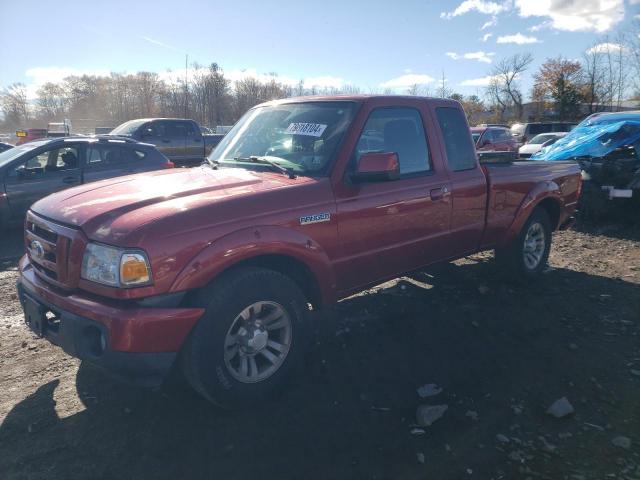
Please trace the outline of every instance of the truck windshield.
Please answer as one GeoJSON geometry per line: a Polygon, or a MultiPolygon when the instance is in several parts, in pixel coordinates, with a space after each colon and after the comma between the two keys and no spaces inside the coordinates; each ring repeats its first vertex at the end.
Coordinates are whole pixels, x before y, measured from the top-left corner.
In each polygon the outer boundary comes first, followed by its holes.
{"type": "Polygon", "coordinates": [[[109,133],[112,135],[117,135],[128,136],[133,134],[140,126],[146,122],[145,120],[133,120],[124,123],[120,125],[114,129],[109,133]]]}
{"type": "Polygon", "coordinates": [[[251,168],[265,168],[263,165],[245,160],[252,157],[265,157],[283,167],[304,175],[325,175],[348,126],[353,118],[356,103],[347,101],[334,102],[312,102],[280,104],[255,108],[246,113],[231,130],[209,156],[207,161],[221,166],[251,168]]]}

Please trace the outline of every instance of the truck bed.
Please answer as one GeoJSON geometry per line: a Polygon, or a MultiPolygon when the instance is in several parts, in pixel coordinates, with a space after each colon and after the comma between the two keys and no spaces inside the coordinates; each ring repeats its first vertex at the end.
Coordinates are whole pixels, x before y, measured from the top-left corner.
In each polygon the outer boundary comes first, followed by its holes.
{"type": "Polygon", "coordinates": [[[562,213],[566,207],[576,203],[579,195],[579,175],[580,169],[577,163],[572,161],[557,162],[535,161],[518,161],[507,163],[484,163],[483,168],[487,177],[488,189],[488,203],[485,235],[482,243],[484,247],[493,246],[504,237],[504,232],[512,226],[517,211],[525,205],[532,195],[530,192],[555,191],[555,197],[559,203],[559,218],[553,220],[561,224],[565,219],[562,213]]]}

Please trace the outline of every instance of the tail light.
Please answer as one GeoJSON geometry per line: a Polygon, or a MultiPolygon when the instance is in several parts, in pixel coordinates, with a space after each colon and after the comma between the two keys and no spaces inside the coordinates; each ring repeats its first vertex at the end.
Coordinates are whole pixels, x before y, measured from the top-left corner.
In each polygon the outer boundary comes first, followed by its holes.
{"type": "Polygon", "coordinates": [[[581,174],[578,179],[577,194],[577,195],[578,200],[581,196],[583,185],[583,180],[582,173],[584,172],[581,172],[581,174]]]}
{"type": "Polygon", "coordinates": [[[163,164],[163,168],[174,168],[175,166],[175,164],[173,162],[169,161],[167,163],[163,164]]]}

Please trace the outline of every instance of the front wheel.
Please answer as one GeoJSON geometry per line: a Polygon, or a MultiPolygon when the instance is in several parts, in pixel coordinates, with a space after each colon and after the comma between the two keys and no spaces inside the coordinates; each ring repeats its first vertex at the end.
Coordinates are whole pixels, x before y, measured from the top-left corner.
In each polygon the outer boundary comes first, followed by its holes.
{"type": "Polygon", "coordinates": [[[551,223],[547,212],[541,208],[536,208],[526,222],[517,238],[507,247],[496,250],[496,259],[507,272],[514,278],[518,280],[527,280],[537,277],[546,266],[550,252],[551,240],[551,223]]]}
{"type": "Polygon", "coordinates": [[[209,400],[219,405],[231,408],[260,403],[281,391],[292,372],[301,362],[307,343],[309,328],[309,311],[306,299],[299,287],[289,278],[278,272],[260,268],[242,268],[224,275],[200,294],[203,304],[207,305],[205,313],[192,332],[183,355],[183,371],[188,382],[196,391],[209,400]]]}

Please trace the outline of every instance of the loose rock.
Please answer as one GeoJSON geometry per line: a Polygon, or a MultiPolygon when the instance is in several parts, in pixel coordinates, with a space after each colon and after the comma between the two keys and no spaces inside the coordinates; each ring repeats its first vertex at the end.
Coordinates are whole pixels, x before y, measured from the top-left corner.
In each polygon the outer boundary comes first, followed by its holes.
{"type": "Polygon", "coordinates": [[[479,420],[478,419],[478,413],[475,411],[468,410],[465,414],[465,415],[475,421],[479,420]]]}
{"type": "Polygon", "coordinates": [[[424,464],[425,462],[425,458],[424,453],[420,452],[417,452],[416,456],[419,463],[424,464]]]}
{"type": "Polygon", "coordinates": [[[442,392],[442,388],[437,385],[438,384],[426,384],[418,388],[417,391],[418,395],[422,398],[426,398],[437,395],[442,392]]]}
{"type": "Polygon", "coordinates": [[[448,408],[448,405],[445,404],[441,405],[420,405],[417,410],[416,415],[416,419],[418,424],[422,426],[430,426],[436,421],[442,417],[448,408]]]}
{"type": "Polygon", "coordinates": [[[611,442],[614,446],[627,450],[631,448],[631,441],[628,437],[622,436],[618,436],[614,438],[613,438],[611,442]]]}
{"type": "Polygon", "coordinates": [[[546,413],[557,418],[562,418],[575,412],[574,408],[566,397],[562,397],[554,402],[548,409],[546,413]]]}
{"type": "Polygon", "coordinates": [[[509,443],[510,441],[508,437],[503,434],[498,434],[497,433],[496,438],[500,443],[509,443]]]}

